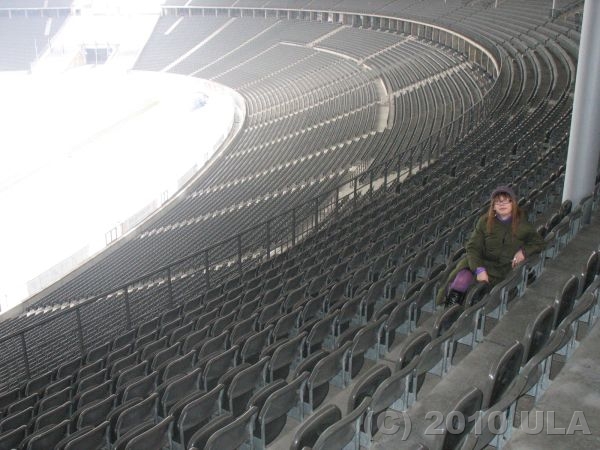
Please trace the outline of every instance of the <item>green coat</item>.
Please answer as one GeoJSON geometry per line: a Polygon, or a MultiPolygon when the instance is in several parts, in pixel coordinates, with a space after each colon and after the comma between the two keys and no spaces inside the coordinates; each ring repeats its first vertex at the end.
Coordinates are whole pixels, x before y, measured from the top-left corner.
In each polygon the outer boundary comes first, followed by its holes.
{"type": "MultiPolygon", "coordinates": [[[[448,278],[448,282],[452,281],[460,270],[469,268],[473,273],[479,267],[484,267],[488,274],[490,285],[493,286],[504,279],[512,269],[512,259],[519,249],[523,250],[526,257],[541,252],[545,246],[545,241],[530,223],[522,219],[517,229],[515,236],[512,235],[512,223],[504,223],[497,219],[494,222],[491,232],[487,232],[487,216],[485,215],[479,219],[471,236],[465,246],[466,252],[466,257],[459,261],[457,265],[448,278]]],[[[446,286],[438,294],[437,303],[444,303],[446,286]]]]}

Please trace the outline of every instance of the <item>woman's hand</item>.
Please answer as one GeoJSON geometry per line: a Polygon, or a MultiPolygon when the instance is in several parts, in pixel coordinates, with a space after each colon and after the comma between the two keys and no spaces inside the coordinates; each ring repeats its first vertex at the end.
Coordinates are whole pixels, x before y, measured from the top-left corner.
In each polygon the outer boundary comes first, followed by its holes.
{"type": "Polygon", "coordinates": [[[515,254],[512,261],[512,268],[514,268],[518,265],[525,260],[525,256],[522,250],[520,250],[515,253],[515,254]]]}
{"type": "Polygon", "coordinates": [[[489,283],[489,278],[486,270],[482,271],[483,272],[478,273],[476,277],[477,281],[489,283]]]}

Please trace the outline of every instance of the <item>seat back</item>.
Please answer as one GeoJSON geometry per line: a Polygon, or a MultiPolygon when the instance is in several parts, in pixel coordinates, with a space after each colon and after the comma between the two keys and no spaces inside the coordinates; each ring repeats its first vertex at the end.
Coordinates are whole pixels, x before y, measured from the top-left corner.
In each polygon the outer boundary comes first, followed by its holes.
{"type": "Polygon", "coordinates": [[[327,383],[343,370],[344,366],[344,358],[346,353],[350,348],[352,344],[350,341],[345,344],[317,362],[307,381],[308,388],[313,389],[326,383],[327,383]]]}
{"type": "Polygon", "coordinates": [[[70,420],[65,420],[59,423],[41,430],[35,434],[31,435],[27,443],[26,450],[46,450],[54,448],[64,437],[68,435],[70,420]]]}
{"type": "Polygon", "coordinates": [[[313,450],[328,450],[336,448],[343,448],[353,441],[357,442],[355,448],[359,448],[358,444],[360,433],[360,424],[370,402],[370,398],[366,396],[358,407],[341,419],[323,431],[313,446],[313,450]]]}
{"type": "Polygon", "coordinates": [[[383,325],[388,317],[384,315],[375,321],[368,322],[355,336],[352,341],[351,354],[352,356],[361,355],[375,347],[379,340],[379,333],[383,325]]]}
{"type": "Polygon", "coordinates": [[[284,378],[288,375],[290,366],[295,359],[301,355],[301,348],[307,332],[303,332],[294,337],[282,342],[273,352],[269,366],[269,380],[272,381],[277,378],[281,377],[284,378]]]}
{"type": "Polygon", "coordinates": [[[154,393],[153,394],[139,402],[123,410],[118,416],[116,422],[115,433],[117,438],[131,430],[135,426],[148,420],[156,420],[158,403],[158,394],[154,393]]]}
{"type": "Polygon", "coordinates": [[[227,390],[227,397],[229,405],[229,411],[236,417],[245,407],[247,401],[254,390],[264,385],[266,380],[266,369],[271,357],[266,356],[251,366],[241,371],[234,376],[227,390]]]}
{"type": "Polygon", "coordinates": [[[349,395],[348,402],[347,412],[354,410],[362,402],[365,397],[372,397],[381,384],[392,375],[391,370],[388,366],[381,364],[377,364],[371,368],[357,379],[349,395]]]}
{"type": "Polygon", "coordinates": [[[132,438],[126,445],[125,450],[137,450],[162,449],[167,442],[170,448],[171,444],[171,432],[173,420],[173,416],[167,416],[166,418],[151,428],[132,438]]]}
{"type": "Polygon", "coordinates": [[[79,409],[88,404],[93,402],[97,400],[103,399],[111,395],[112,391],[112,380],[107,380],[102,384],[83,392],[74,398],[73,402],[76,408],[79,409]]]}
{"type": "Polygon", "coordinates": [[[308,377],[308,372],[303,372],[289,383],[269,395],[258,413],[257,422],[260,427],[260,436],[264,445],[269,444],[278,434],[283,428],[286,422],[287,413],[295,407],[299,405],[306,380],[308,377]]]}
{"type": "Polygon", "coordinates": [[[481,410],[482,397],[482,393],[478,388],[474,387],[462,396],[446,417],[453,417],[448,423],[442,424],[442,444],[441,448],[445,450],[458,450],[464,437],[471,429],[474,425],[474,421],[464,420],[463,424],[460,419],[473,417],[477,412],[481,410]],[[448,425],[452,426],[451,430],[446,429],[448,425]],[[456,432],[462,428],[464,428],[460,433],[456,432]],[[452,414],[450,413],[455,411],[459,414],[452,414]]]}
{"type": "Polygon", "coordinates": [[[162,372],[160,379],[160,382],[165,382],[171,379],[180,374],[186,373],[192,370],[194,366],[195,358],[195,351],[192,350],[180,357],[175,359],[166,365],[166,366],[162,372]]]}
{"type": "Polygon", "coordinates": [[[456,304],[445,310],[440,314],[436,318],[433,325],[432,336],[433,338],[437,338],[441,336],[447,332],[455,323],[464,311],[464,308],[460,305],[456,304]]]}
{"type": "Polygon", "coordinates": [[[92,429],[68,441],[65,445],[64,450],[78,450],[82,449],[91,450],[100,450],[108,447],[108,432],[109,422],[107,421],[102,422],[92,429]]]}
{"type": "Polygon", "coordinates": [[[379,384],[376,388],[371,398],[370,409],[376,414],[383,411],[398,401],[402,401],[403,406],[406,407],[408,390],[414,371],[420,358],[415,357],[401,369],[393,373],[379,384]]]}
{"type": "Polygon", "coordinates": [[[312,448],[319,437],[326,429],[340,420],[342,416],[340,409],[336,405],[330,404],[321,408],[311,415],[303,422],[296,432],[290,446],[290,450],[300,450],[306,447],[312,448]]]}
{"type": "Polygon", "coordinates": [[[242,319],[238,319],[237,323],[232,329],[229,338],[231,345],[241,345],[244,343],[241,340],[245,338],[253,332],[254,332],[257,317],[256,313],[249,316],[251,317],[243,316],[247,318],[242,319]]]}
{"type": "Polygon", "coordinates": [[[160,399],[160,413],[162,417],[166,417],[172,405],[173,405],[191,393],[199,389],[199,381],[201,372],[199,368],[185,375],[170,382],[165,388],[160,399]]]}
{"type": "Polygon", "coordinates": [[[202,426],[208,422],[211,418],[221,413],[221,400],[223,393],[224,385],[218,384],[217,386],[200,397],[193,400],[182,408],[181,412],[177,421],[177,426],[180,442],[184,448],[188,448],[188,441],[192,434],[202,426]]]}
{"type": "Polygon", "coordinates": [[[34,431],[39,430],[49,425],[57,424],[65,420],[70,418],[72,412],[73,406],[70,400],[60,405],[39,415],[35,418],[34,431]]]}
{"type": "Polygon", "coordinates": [[[223,332],[218,335],[208,339],[204,341],[197,353],[197,361],[203,361],[206,357],[218,352],[222,352],[226,347],[229,335],[228,332],[223,332]]]}
{"type": "Polygon", "coordinates": [[[19,427],[11,430],[4,433],[0,433],[0,450],[10,450],[18,448],[24,440],[26,436],[27,430],[27,425],[22,425],[19,427]]]}
{"type": "Polygon", "coordinates": [[[410,302],[406,301],[407,302],[401,302],[396,304],[389,314],[385,324],[385,329],[389,332],[394,331],[400,327],[404,324],[408,323],[410,319],[410,302]]]}
{"type": "Polygon", "coordinates": [[[396,365],[396,371],[404,368],[416,357],[420,355],[423,350],[432,340],[430,333],[425,330],[421,330],[410,335],[402,342],[399,353],[398,361],[396,365]]]}
{"type": "Polygon", "coordinates": [[[154,392],[157,386],[158,376],[158,372],[153,372],[148,375],[139,379],[139,380],[133,382],[123,389],[122,401],[124,402],[130,399],[138,397],[145,397],[149,395],[154,392]]]}
{"type": "Polygon", "coordinates": [[[517,341],[505,351],[503,355],[491,366],[488,377],[488,385],[483,393],[482,405],[482,409],[487,409],[495,405],[506,391],[519,372],[523,356],[524,349],[522,344],[517,341]]]}
{"type": "Polygon", "coordinates": [[[233,449],[241,447],[248,440],[252,439],[254,422],[258,411],[257,407],[251,407],[243,414],[229,424],[223,427],[211,436],[206,443],[205,450],[214,450],[233,449]]]}
{"type": "Polygon", "coordinates": [[[468,308],[482,301],[489,292],[490,288],[488,283],[483,283],[479,282],[473,284],[468,290],[465,297],[463,304],[464,308],[468,308]]]}
{"type": "Polygon", "coordinates": [[[554,304],[555,312],[552,329],[554,329],[570,314],[573,309],[574,305],[579,293],[579,278],[573,274],[564,284],[560,294],[556,299],[554,304]]]}
{"type": "Polygon", "coordinates": [[[600,274],[600,251],[595,249],[590,255],[587,261],[585,269],[582,275],[581,285],[580,288],[580,292],[584,292],[592,283],[598,274],[600,274]]]}
{"type": "Polygon", "coordinates": [[[329,314],[314,324],[307,335],[306,344],[308,350],[319,348],[326,338],[333,335],[333,328],[335,321],[337,317],[337,314],[333,313],[329,314]]]}
{"type": "Polygon", "coordinates": [[[242,362],[254,363],[258,361],[260,355],[263,349],[267,344],[273,325],[269,325],[262,330],[248,337],[245,341],[240,351],[240,358],[242,362]]]}
{"type": "Polygon", "coordinates": [[[238,346],[233,346],[228,350],[215,356],[208,361],[205,366],[202,375],[202,381],[205,392],[211,389],[217,384],[217,380],[230,368],[235,366],[237,353],[239,348],[238,346]]]}
{"type": "Polygon", "coordinates": [[[524,345],[523,364],[527,363],[537,352],[541,350],[548,340],[549,337],[552,330],[555,314],[555,310],[553,306],[546,306],[536,317],[532,323],[527,328],[523,344],[524,345]]]}
{"type": "Polygon", "coordinates": [[[98,401],[84,408],[77,411],[74,421],[76,424],[78,430],[88,426],[96,427],[97,426],[106,420],[106,418],[115,405],[117,397],[114,393],[104,399],[98,401]]]}
{"type": "Polygon", "coordinates": [[[8,431],[16,429],[24,425],[28,425],[32,419],[34,415],[34,408],[30,406],[30,407],[16,413],[12,414],[0,421],[0,434],[4,433],[8,431]]]}

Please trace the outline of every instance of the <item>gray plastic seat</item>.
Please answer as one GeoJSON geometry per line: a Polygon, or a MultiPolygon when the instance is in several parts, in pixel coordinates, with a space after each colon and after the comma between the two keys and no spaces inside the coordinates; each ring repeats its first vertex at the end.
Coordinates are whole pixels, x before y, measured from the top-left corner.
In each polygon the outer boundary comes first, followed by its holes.
{"type": "Polygon", "coordinates": [[[73,377],[79,371],[83,364],[82,357],[77,357],[62,364],[58,367],[56,375],[56,379],[61,379],[67,377],[73,377]]]}
{"type": "Polygon", "coordinates": [[[34,416],[34,408],[30,406],[24,410],[11,414],[0,421],[0,433],[5,433],[9,431],[17,429],[22,426],[28,425],[34,416]]]}
{"type": "Polygon", "coordinates": [[[76,424],[76,429],[81,429],[88,426],[96,427],[101,423],[105,421],[109,414],[115,406],[117,397],[114,393],[104,399],[95,402],[84,408],[77,410],[72,421],[76,424]]]}
{"type": "Polygon", "coordinates": [[[128,384],[145,376],[148,374],[148,368],[149,364],[147,360],[143,360],[134,366],[129,367],[119,372],[117,376],[116,380],[114,380],[114,387],[116,392],[122,391],[128,384]]]}
{"type": "Polygon", "coordinates": [[[305,381],[308,377],[308,372],[303,372],[287,385],[270,394],[258,412],[254,432],[254,436],[259,438],[260,448],[264,448],[274,440],[282,431],[287,421],[287,415],[289,411],[296,407],[301,406],[301,399],[305,381]]]}
{"type": "Polygon", "coordinates": [[[334,324],[337,318],[337,313],[332,313],[319,320],[314,323],[308,332],[305,343],[304,355],[308,355],[320,349],[328,338],[331,340],[333,339],[333,332],[334,324]]]}
{"type": "Polygon", "coordinates": [[[376,364],[357,379],[349,394],[347,411],[349,412],[356,408],[366,396],[372,398],[375,392],[382,383],[392,375],[391,370],[388,366],[381,364],[376,364]]]}
{"type": "Polygon", "coordinates": [[[70,419],[71,414],[73,410],[73,406],[70,400],[66,402],[39,415],[34,419],[34,431],[37,431],[49,425],[52,425],[60,423],[65,420],[70,419]]]}
{"type": "Polygon", "coordinates": [[[27,444],[25,448],[27,450],[46,450],[54,448],[64,437],[68,435],[70,422],[68,419],[46,428],[28,437],[27,444]]]}
{"type": "Polygon", "coordinates": [[[258,315],[254,314],[249,317],[239,320],[236,323],[232,328],[229,336],[230,344],[233,345],[243,345],[243,340],[255,332],[255,328],[257,316],[258,315]]]}
{"type": "Polygon", "coordinates": [[[117,360],[113,361],[110,366],[106,367],[109,371],[109,377],[114,380],[124,371],[137,365],[139,361],[138,360],[138,353],[132,353],[122,357],[117,360]]]}
{"type": "Polygon", "coordinates": [[[304,339],[305,339],[307,333],[301,333],[294,337],[273,345],[264,349],[260,356],[272,355],[268,367],[268,381],[272,381],[279,378],[285,379],[288,375],[292,364],[297,358],[300,358],[304,339]]]}
{"type": "Polygon", "coordinates": [[[410,301],[398,302],[392,301],[385,305],[381,309],[377,314],[377,318],[387,315],[387,318],[384,323],[380,340],[380,355],[382,355],[391,348],[395,339],[397,333],[408,334],[410,327],[410,301]]]}
{"type": "Polygon", "coordinates": [[[77,385],[76,389],[76,393],[80,393],[97,386],[103,383],[107,379],[108,373],[107,369],[103,369],[93,374],[89,375],[84,378],[80,379],[77,385]]]}
{"type": "Polygon", "coordinates": [[[87,405],[92,403],[98,400],[104,399],[112,394],[112,380],[107,380],[102,384],[86,391],[74,397],[73,402],[75,408],[80,409],[87,405]]]}
{"type": "Polygon", "coordinates": [[[20,444],[24,441],[27,431],[27,425],[21,425],[20,427],[13,429],[0,433],[0,450],[10,450],[18,448],[20,444]]]}
{"type": "Polygon", "coordinates": [[[143,398],[149,395],[156,390],[157,384],[158,376],[157,372],[153,372],[148,375],[132,382],[125,387],[124,388],[122,394],[121,401],[125,402],[130,399],[138,397],[142,397],[143,398]]]}
{"type": "Polygon", "coordinates": [[[305,420],[302,423],[296,432],[291,443],[290,450],[300,450],[306,447],[312,448],[319,437],[324,431],[332,425],[338,422],[342,417],[341,410],[335,405],[331,404],[323,407],[316,411],[305,420]]]}
{"type": "Polygon", "coordinates": [[[223,351],[227,348],[227,345],[229,337],[229,333],[226,331],[216,336],[208,338],[203,342],[198,351],[196,357],[199,365],[208,360],[206,358],[223,351]]]}
{"type": "Polygon", "coordinates": [[[198,430],[209,422],[212,418],[221,415],[221,400],[223,393],[223,385],[219,384],[213,389],[192,400],[183,406],[176,423],[176,431],[173,436],[174,441],[181,445],[185,449],[189,448],[190,439],[198,430]]]}
{"type": "Polygon", "coordinates": [[[196,359],[195,358],[195,351],[192,350],[180,357],[175,359],[167,364],[161,374],[159,371],[159,382],[166,382],[171,379],[179,375],[182,375],[189,372],[193,370],[196,359]]]}
{"type": "Polygon", "coordinates": [[[231,381],[227,390],[227,402],[229,412],[235,417],[239,416],[245,409],[249,399],[256,390],[264,385],[266,381],[266,371],[270,358],[266,356],[253,365],[248,367],[235,375],[231,381]]]}
{"type": "Polygon", "coordinates": [[[379,350],[377,346],[379,342],[380,334],[387,317],[385,315],[377,320],[370,322],[357,332],[352,341],[352,344],[347,353],[345,365],[345,377],[344,384],[348,385],[351,381],[360,371],[364,363],[365,354],[370,351],[374,360],[377,360],[379,356],[379,350]]]}
{"type": "Polygon", "coordinates": [[[506,350],[499,360],[495,362],[490,369],[488,377],[488,387],[483,392],[482,405],[482,409],[487,409],[495,405],[506,391],[519,372],[523,356],[524,349],[522,343],[516,342],[506,350]]]}
{"type": "Polygon", "coordinates": [[[595,249],[590,255],[586,263],[584,270],[581,277],[580,288],[580,294],[586,291],[600,273],[600,251],[595,249]]]}
{"type": "Polygon", "coordinates": [[[447,412],[455,411],[459,414],[445,416],[452,419],[450,424],[448,419],[441,424],[442,432],[440,437],[442,444],[440,448],[447,450],[457,450],[461,448],[462,441],[474,425],[474,421],[465,420],[463,423],[460,419],[473,417],[477,412],[481,410],[482,393],[478,388],[474,387],[462,396],[453,408],[447,412]],[[451,425],[452,429],[448,430],[446,425],[451,425]],[[462,432],[456,432],[462,428],[462,432]]]}
{"type": "Polygon", "coordinates": [[[274,342],[289,338],[290,336],[294,334],[298,328],[299,319],[302,308],[298,307],[290,312],[278,318],[276,322],[274,322],[274,327],[272,332],[271,337],[272,342],[274,342]]]}
{"type": "Polygon", "coordinates": [[[0,412],[4,412],[11,404],[18,401],[21,397],[21,391],[20,387],[15,389],[10,390],[0,393],[0,412]]]}
{"type": "Polygon", "coordinates": [[[325,399],[329,391],[329,384],[335,377],[339,377],[339,385],[343,384],[344,360],[348,351],[353,343],[348,342],[341,347],[331,352],[330,354],[319,360],[311,372],[306,384],[306,391],[303,400],[306,403],[305,408],[310,413],[316,409],[325,399]]]}
{"type": "Polygon", "coordinates": [[[400,369],[381,381],[372,394],[370,402],[366,412],[363,426],[366,442],[371,442],[374,435],[377,431],[378,416],[388,408],[392,408],[400,411],[408,409],[409,397],[409,389],[412,381],[415,368],[418,362],[418,354],[414,358],[400,369]]]}
{"type": "Polygon", "coordinates": [[[199,450],[205,449],[208,441],[212,435],[221,430],[228,425],[233,422],[234,418],[231,414],[224,414],[214,418],[209,422],[193,434],[189,441],[188,446],[190,450],[194,449],[199,450]]]}
{"type": "Polygon", "coordinates": [[[450,307],[437,316],[434,322],[432,329],[432,336],[434,339],[440,337],[449,330],[462,314],[464,310],[462,306],[457,304],[450,307]]]}
{"type": "Polygon", "coordinates": [[[183,376],[169,382],[163,389],[159,388],[158,390],[161,396],[159,402],[159,415],[162,417],[166,417],[171,407],[179,401],[191,393],[198,390],[201,372],[199,368],[183,376]]]}
{"type": "Polygon", "coordinates": [[[175,359],[180,356],[181,343],[178,342],[157,352],[152,359],[149,370],[154,371],[160,367],[167,362],[175,359]]]}
{"type": "Polygon", "coordinates": [[[252,439],[253,433],[253,427],[256,415],[258,411],[256,407],[250,407],[247,411],[232,422],[223,427],[210,436],[204,448],[206,450],[232,450],[240,448],[246,442],[252,439]]]}
{"type": "Polygon", "coordinates": [[[132,346],[135,340],[136,332],[135,328],[130,330],[119,335],[112,340],[111,348],[114,350],[121,348],[125,346],[132,346]]]}
{"type": "Polygon", "coordinates": [[[426,345],[430,343],[432,339],[430,333],[422,329],[421,331],[412,333],[401,343],[398,359],[396,366],[396,372],[404,368],[422,352],[426,345]]]}
{"type": "Polygon", "coordinates": [[[181,351],[184,355],[192,351],[196,351],[208,336],[208,329],[202,328],[203,329],[195,330],[190,332],[184,337],[181,351]]]}
{"type": "Polygon", "coordinates": [[[553,320],[552,329],[556,329],[559,325],[572,311],[579,294],[579,284],[580,280],[577,276],[573,275],[565,282],[560,293],[554,302],[555,314],[553,320]]]}
{"type": "Polygon", "coordinates": [[[52,381],[53,377],[53,371],[47,372],[32,378],[26,383],[24,393],[26,397],[34,393],[41,393],[48,384],[52,381]]]}
{"type": "Polygon", "coordinates": [[[35,393],[20,399],[10,404],[7,409],[7,414],[12,414],[27,409],[28,407],[32,407],[36,405],[39,400],[39,393],[35,393]]]}
{"type": "Polygon", "coordinates": [[[236,365],[236,358],[238,351],[238,346],[232,346],[231,348],[209,359],[204,367],[201,378],[203,390],[207,392],[213,388],[218,384],[218,379],[228,370],[236,365]]]}
{"type": "Polygon", "coordinates": [[[366,396],[359,406],[335,423],[323,431],[312,448],[314,450],[322,450],[341,449],[351,444],[356,450],[360,447],[359,443],[360,439],[360,425],[371,399],[366,396]]]}
{"type": "Polygon", "coordinates": [[[132,438],[126,445],[125,450],[162,450],[166,443],[169,448],[172,448],[171,443],[171,432],[173,420],[173,416],[167,416],[166,418],[151,428],[132,438]]]}
{"type": "Polygon", "coordinates": [[[263,350],[267,345],[270,334],[273,326],[269,325],[262,330],[248,337],[243,344],[240,351],[240,358],[241,362],[247,362],[251,364],[255,363],[258,361],[263,350]]]}
{"type": "Polygon", "coordinates": [[[523,361],[523,365],[529,361],[537,352],[541,350],[548,340],[552,329],[555,316],[555,310],[553,306],[548,306],[543,309],[529,325],[525,333],[525,337],[523,342],[524,348],[523,361]]]}
{"type": "Polygon", "coordinates": [[[108,432],[109,422],[105,421],[99,424],[95,427],[75,437],[70,439],[65,443],[64,450],[78,450],[82,449],[89,450],[100,450],[108,447],[109,443],[108,438],[108,432]]]}
{"type": "Polygon", "coordinates": [[[129,431],[137,425],[149,420],[151,421],[155,421],[157,417],[158,399],[158,395],[154,393],[141,401],[122,411],[116,420],[115,432],[116,438],[118,438],[129,431]]]}

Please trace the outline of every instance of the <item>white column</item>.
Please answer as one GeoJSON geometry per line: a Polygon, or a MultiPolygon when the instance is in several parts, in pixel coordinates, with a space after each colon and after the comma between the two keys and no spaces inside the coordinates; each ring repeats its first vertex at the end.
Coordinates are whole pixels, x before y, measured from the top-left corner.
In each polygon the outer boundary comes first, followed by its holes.
{"type": "Polygon", "coordinates": [[[587,0],[584,5],[584,10],[579,52],[573,109],[563,195],[563,201],[569,199],[575,205],[583,198],[593,192],[600,154],[600,48],[600,1],[594,0],[587,0]]]}

